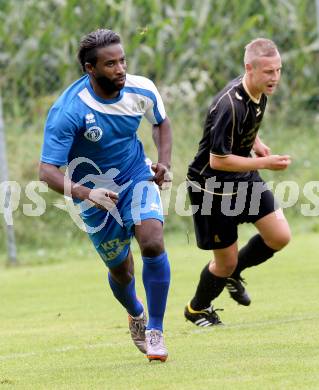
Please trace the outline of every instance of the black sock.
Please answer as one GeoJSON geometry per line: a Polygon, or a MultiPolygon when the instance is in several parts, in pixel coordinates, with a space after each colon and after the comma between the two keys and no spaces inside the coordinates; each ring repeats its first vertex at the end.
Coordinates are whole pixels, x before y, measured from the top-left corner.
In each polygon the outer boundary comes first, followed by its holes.
{"type": "Polygon", "coordinates": [[[190,305],[192,309],[198,311],[206,308],[211,305],[211,301],[217,297],[223,290],[226,282],[226,278],[216,276],[209,271],[209,262],[201,272],[200,279],[195,295],[191,301],[190,305]]]}
{"type": "Polygon", "coordinates": [[[236,268],[231,277],[235,279],[239,278],[241,272],[246,268],[259,265],[267,260],[272,257],[276,250],[273,249],[266,245],[261,236],[258,234],[251,238],[245,246],[240,249],[238,256],[238,263],[236,268]]]}

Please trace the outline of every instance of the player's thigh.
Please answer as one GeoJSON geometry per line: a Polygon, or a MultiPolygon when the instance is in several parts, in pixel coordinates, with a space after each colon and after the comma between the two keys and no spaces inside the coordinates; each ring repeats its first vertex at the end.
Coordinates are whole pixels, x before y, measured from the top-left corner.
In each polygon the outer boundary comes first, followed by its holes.
{"type": "Polygon", "coordinates": [[[291,238],[291,233],[289,225],[283,213],[282,209],[278,209],[272,212],[265,216],[255,222],[255,225],[266,244],[270,247],[276,250],[280,250],[282,248],[287,245],[291,238]]]}
{"type": "Polygon", "coordinates": [[[142,220],[140,224],[135,225],[135,237],[140,247],[141,251],[144,256],[152,257],[160,255],[164,250],[163,228],[162,221],[153,218],[151,219],[142,220]]]}
{"type": "Polygon", "coordinates": [[[153,181],[142,181],[137,183],[134,189],[132,197],[131,209],[125,216],[125,224],[128,228],[132,224],[135,237],[137,240],[143,256],[152,257],[160,255],[164,251],[163,228],[164,217],[162,204],[158,187],[153,181]]]}
{"type": "Polygon", "coordinates": [[[124,223],[128,228],[133,225],[137,226],[141,225],[141,222],[145,220],[154,219],[164,222],[163,213],[163,209],[159,189],[157,185],[153,181],[147,180],[142,181],[137,181],[132,187],[132,189],[129,195],[130,197],[130,207],[125,207],[123,215],[124,223]]]}

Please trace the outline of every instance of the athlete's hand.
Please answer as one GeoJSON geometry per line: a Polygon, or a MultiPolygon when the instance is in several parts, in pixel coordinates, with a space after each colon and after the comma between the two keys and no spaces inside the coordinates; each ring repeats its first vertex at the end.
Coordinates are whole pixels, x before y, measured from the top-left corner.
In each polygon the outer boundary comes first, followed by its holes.
{"type": "Polygon", "coordinates": [[[87,201],[91,201],[97,208],[109,211],[110,210],[115,207],[116,203],[117,203],[119,198],[117,193],[114,192],[103,188],[99,188],[95,189],[92,189],[89,194],[89,200],[87,201]]]}
{"type": "Polygon", "coordinates": [[[265,158],[265,168],[271,170],[283,170],[287,168],[291,163],[291,159],[289,155],[270,155],[265,158]]]}
{"type": "Polygon", "coordinates": [[[163,164],[158,162],[158,163],[152,165],[151,167],[155,174],[153,178],[152,179],[160,188],[161,189],[165,189],[172,181],[172,175],[168,168],[163,164]]]}
{"type": "Polygon", "coordinates": [[[257,138],[253,146],[253,150],[255,153],[257,157],[263,157],[270,156],[271,154],[271,149],[265,144],[258,139],[257,141],[257,138]]]}

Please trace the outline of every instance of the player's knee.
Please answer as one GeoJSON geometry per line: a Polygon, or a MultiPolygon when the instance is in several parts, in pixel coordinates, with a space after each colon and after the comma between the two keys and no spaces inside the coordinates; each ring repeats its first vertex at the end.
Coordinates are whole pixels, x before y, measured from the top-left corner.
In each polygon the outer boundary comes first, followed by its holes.
{"type": "Polygon", "coordinates": [[[271,248],[278,251],[282,249],[290,242],[291,238],[291,234],[289,230],[277,234],[269,239],[267,243],[267,240],[265,243],[271,248]]]}
{"type": "Polygon", "coordinates": [[[131,281],[133,277],[133,276],[128,270],[126,271],[117,272],[113,270],[114,271],[111,271],[112,278],[118,283],[123,286],[128,285],[131,281]]]}
{"type": "Polygon", "coordinates": [[[229,263],[231,264],[225,264],[223,267],[223,276],[225,277],[229,277],[234,271],[236,267],[236,264],[235,264],[229,263]]]}
{"type": "Polygon", "coordinates": [[[155,238],[151,237],[141,241],[140,244],[142,255],[146,257],[155,257],[159,255],[164,251],[164,247],[163,240],[160,238],[155,238]]]}
{"type": "Polygon", "coordinates": [[[237,265],[237,263],[236,259],[230,259],[229,261],[225,262],[225,261],[221,263],[217,264],[215,262],[215,268],[213,271],[213,272],[222,277],[227,277],[231,276],[235,269],[237,265]]]}
{"type": "Polygon", "coordinates": [[[113,279],[118,283],[123,286],[129,284],[134,276],[134,268],[129,261],[125,261],[113,268],[110,268],[109,271],[113,279]]]}

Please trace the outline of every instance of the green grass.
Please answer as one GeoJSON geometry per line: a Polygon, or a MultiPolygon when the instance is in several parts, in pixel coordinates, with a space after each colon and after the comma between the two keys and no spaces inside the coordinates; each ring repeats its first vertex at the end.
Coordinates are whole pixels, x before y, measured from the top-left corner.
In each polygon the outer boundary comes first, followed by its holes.
{"type": "MultiPolygon", "coordinates": [[[[220,315],[227,326],[213,329],[200,329],[185,321],[182,314],[184,305],[194,292],[200,270],[210,257],[209,252],[200,251],[195,246],[191,235],[189,245],[185,237],[169,237],[167,247],[170,254],[172,269],[172,281],[165,323],[166,344],[169,350],[169,358],[166,364],[153,362],[149,363],[133,345],[128,332],[126,314],[115,301],[106,283],[106,269],[92,251],[84,250],[81,255],[68,252],[68,262],[57,259],[54,264],[0,269],[1,300],[0,311],[0,389],[157,389],[281,389],[317,389],[319,380],[318,329],[319,322],[318,285],[319,264],[317,260],[318,242],[316,235],[298,235],[286,249],[265,265],[244,272],[253,301],[249,308],[239,306],[229,299],[225,291],[215,304],[225,309],[220,315]]],[[[138,294],[144,298],[140,275],[141,262],[135,249],[138,294]]]]}

